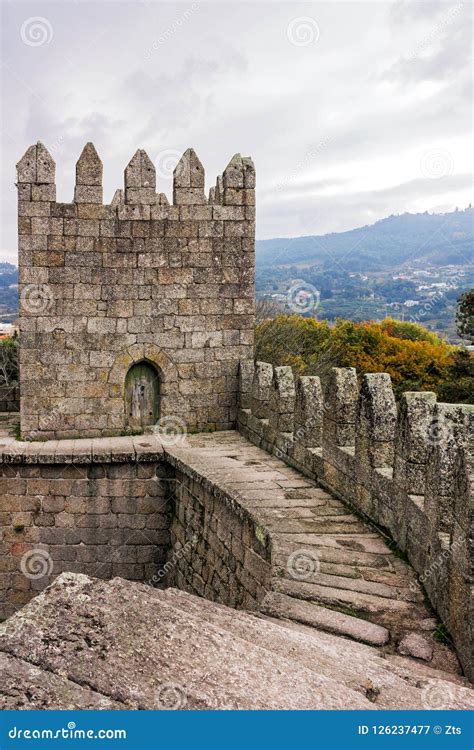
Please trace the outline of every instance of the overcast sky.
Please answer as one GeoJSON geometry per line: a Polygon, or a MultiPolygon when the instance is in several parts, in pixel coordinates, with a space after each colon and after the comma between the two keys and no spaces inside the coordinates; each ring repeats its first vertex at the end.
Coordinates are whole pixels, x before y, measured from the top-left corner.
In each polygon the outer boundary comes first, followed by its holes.
{"type": "Polygon", "coordinates": [[[204,164],[208,188],[236,151],[253,157],[257,170],[258,238],[343,231],[401,211],[443,211],[465,206],[472,200],[472,179],[469,173],[472,128],[470,74],[472,3],[416,1],[376,2],[188,2],[41,2],[27,3],[2,0],[2,17],[2,226],[0,258],[16,261],[16,215],[15,164],[29,145],[41,139],[57,162],[58,201],[72,200],[75,163],[86,141],[93,141],[104,163],[104,195],[107,202],[123,181],[123,170],[138,146],[146,150],[158,169],[158,189],[171,195],[171,172],[178,154],[193,145],[204,164]]]}

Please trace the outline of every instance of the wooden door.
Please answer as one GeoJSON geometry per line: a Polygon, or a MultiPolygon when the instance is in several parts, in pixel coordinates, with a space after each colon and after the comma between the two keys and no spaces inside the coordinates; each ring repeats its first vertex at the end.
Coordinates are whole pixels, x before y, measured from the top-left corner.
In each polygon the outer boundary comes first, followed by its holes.
{"type": "Polygon", "coordinates": [[[130,368],[126,376],[125,389],[125,424],[134,431],[143,431],[145,427],[156,423],[159,418],[159,377],[155,369],[149,363],[141,362],[130,368]]]}

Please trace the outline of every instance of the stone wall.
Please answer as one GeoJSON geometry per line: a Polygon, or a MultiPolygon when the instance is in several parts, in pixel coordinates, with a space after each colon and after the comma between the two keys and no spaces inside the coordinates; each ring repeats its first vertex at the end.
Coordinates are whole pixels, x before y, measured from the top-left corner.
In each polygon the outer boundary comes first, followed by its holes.
{"type": "Polygon", "coordinates": [[[271,551],[268,536],[251,515],[227,493],[201,474],[180,464],[176,474],[176,487],[173,501],[174,507],[171,534],[173,552],[169,558],[167,584],[233,607],[256,610],[270,587],[271,571],[271,551]]]}
{"type": "Polygon", "coordinates": [[[132,365],[143,361],[152,365],[160,384],[160,419],[173,419],[189,430],[224,429],[236,426],[238,361],[253,359],[255,235],[255,171],[251,160],[235,155],[207,197],[204,191],[204,169],[193,149],[186,151],[175,169],[173,183],[173,206],[156,188],[155,168],[144,151],[138,150],[125,170],[125,191],[118,190],[109,206],[102,203],[102,164],[91,142],[86,145],[77,163],[74,202],[56,203],[55,163],[42,143],[31,146],[18,164],[19,231],[21,430],[23,438],[36,439],[91,437],[121,435],[126,429],[124,393],[126,374],[132,365]]]}
{"type": "Polygon", "coordinates": [[[60,572],[69,571],[106,579],[117,576],[158,586],[171,585],[235,607],[256,609],[270,585],[271,555],[269,537],[250,512],[208,476],[208,472],[180,460],[179,451],[172,441],[164,444],[158,436],[23,443],[8,438],[0,459],[0,620],[10,615],[48,585],[60,572]]]}
{"type": "Polygon", "coordinates": [[[319,377],[294,377],[290,367],[276,367],[260,362],[255,367],[244,361],[240,371],[240,429],[249,439],[314,479],[372,522],[388,531],[400,549],[408,558],[453,640],[465,672],[473,679],[473,630],[474,592],[472,539],[474,535],[472,504],[474,437],[474,406],[437,403],[435,393],[405,393],[396,405],[389,375],[382,373],[364,375],[360,384],[353,368],[333,368],[323,393],[319,377]]]}
{"type": "Polygon", "coordinates": [[[163,451],[155,445],[146,445],[130,438],[115,438],[113,444],[106,441],[80,441],[74,448],[68,440],[61,445],[50,443],[23,445],[21,451],[14,445],[0,463],[0,618],[7,617],[64,571],[79,572],[106,579],[118,576],[133,580],[154,582],[166,559],[170,546],[171,495],[174,490],[173,471],[164,461],[163,451]]]}

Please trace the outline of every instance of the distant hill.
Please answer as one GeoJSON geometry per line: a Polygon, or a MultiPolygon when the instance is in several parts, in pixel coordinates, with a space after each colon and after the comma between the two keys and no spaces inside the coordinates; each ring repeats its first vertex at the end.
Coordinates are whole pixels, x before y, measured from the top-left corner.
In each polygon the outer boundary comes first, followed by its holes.
{"type": "Polygon", "coordinates": [[[12,322],[18,316],[18,269],[14,265],[4,262],[0,262],[0,322],[12,322]]]}
{"type": "Polygon", "coordinates": [[[278,266],[315,265],[325,269],[341,265],[345,271],[362,272],[387,271],[407,264],[425,266],[467,265],[474,262],[474,209],[469,208],[462,211],[440,214],[429,213],[392,215],[375,223],[344,232],[294,238],[280,238],[257,241],[257,267],[261,269],[278,266]]]}

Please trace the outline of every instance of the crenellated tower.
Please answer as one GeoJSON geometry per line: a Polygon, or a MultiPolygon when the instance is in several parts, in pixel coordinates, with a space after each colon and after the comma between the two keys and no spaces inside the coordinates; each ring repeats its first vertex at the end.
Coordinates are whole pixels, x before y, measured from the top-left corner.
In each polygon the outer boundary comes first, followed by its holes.
{"type": "Polygon", "coordinates": [[[176,430],[228,429],[236,424],[239,362],[253,360],[255,237],[255,171],[251,160],[236,154],[206,198],[204,169],[193,148],[185,151],[173,174],[173,205],[157,189],[155,167],[144,150],[137,150],[124,172],[124,190],[117,190],[110,205],[103,205],[103,165],[92,143],[86,144],[77,163],[73,203],[56,203],[55,164],[47,149],[40,143],[29,148],[18,164],[21,363],[21,434],[30,439],[93,437],[139,432],[154,425],[170,425],[176,430]]]}

